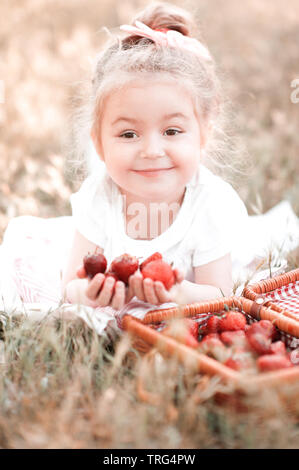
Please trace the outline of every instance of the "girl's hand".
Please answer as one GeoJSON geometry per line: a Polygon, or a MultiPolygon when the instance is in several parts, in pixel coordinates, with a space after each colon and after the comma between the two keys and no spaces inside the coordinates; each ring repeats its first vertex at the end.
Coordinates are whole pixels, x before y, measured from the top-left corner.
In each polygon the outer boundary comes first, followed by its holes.
{"type": "MultiPolygon", "coordinates": [[[[89,302],[89,306],[94,307],[92,308],[109,306],[119,311],[125,305],[126,301],[126,289],[125,284],[121,281],[116,281],[112,276],[105,277],[105,274],[99,273],[90,280],[89,279],[88,285],[85,291],[85,294],[89,302]]],[[[83,266],[80,266],[77,270],[77,276],[82,279],[86,277],[86,272],[83,266]]]]}
{"type": "MultiPolygon", "coordinates": [[[[163,303],[174,301],[171,291],[166,290],[163,283],[159,281],[153,281],[152,279],[148,278],[143,279],[142,275],[139,271],[129,277],[129,287],[127,297],[127,302],[134,296],[143,301],[156,305],[163,303]]],[[[184,280],[184,276],[182,272],[177,269],[173,270],[175,277],[175,282],[180,283],[184,280]]]]}
{"type": "Polygon", "coordinates": [[[116,310],[120,310],[125,305],[126,295],[125,284],[121,281],[117,281],[111,276],[104,277],[106,276],[102,273],[98,273],[89,281],[88,286],[85,293],[87,298],[92,301],[94,307],[101,307],[110,306],[116,310]]]}

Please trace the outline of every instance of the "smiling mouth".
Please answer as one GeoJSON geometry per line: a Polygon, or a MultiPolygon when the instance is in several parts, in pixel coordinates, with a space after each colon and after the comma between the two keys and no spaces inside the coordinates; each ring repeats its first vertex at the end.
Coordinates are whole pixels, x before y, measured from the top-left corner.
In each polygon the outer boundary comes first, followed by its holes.
{"type": "Polygon", "coordinates": [[[153,172],[164,171],[172,169],[174,167],[169,167],[171,168],[161,168],[153,169],[155,168],[151,169],[138,170],[134,170],[132,171],[138,172],[142,172],[140,173],[147,172],[153,172]]]}
{"type": "Polygon", "coordinates": [[[168,171],[173,169],[175,167],[170,167],[172,168],[151,169],[141,170],[134,170],[132,171],[141,176],[145,178],[156,178],[160,176],[161,176],[168,171]]]}

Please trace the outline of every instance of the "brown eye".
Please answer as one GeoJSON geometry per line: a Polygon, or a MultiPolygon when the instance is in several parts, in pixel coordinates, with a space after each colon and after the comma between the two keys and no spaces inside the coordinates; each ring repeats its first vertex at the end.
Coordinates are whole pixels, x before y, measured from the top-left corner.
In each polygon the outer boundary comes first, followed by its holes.
{"type": "Polygon", "coordinates": [[[127,139],[132,139],[134,135],[137,135],[133,132],[131,131],[127,131],[129,132],[126,132],[120,135],[122,136],[119,137],[123,137],[127,139]]]}
{"type": "Polygon", "coordinates": [[[168,133],[166,134],[172,136],[174,135],[178,135],[177,134],[182,132],[177,129],[169,129],[164,132],[168,133]]]}

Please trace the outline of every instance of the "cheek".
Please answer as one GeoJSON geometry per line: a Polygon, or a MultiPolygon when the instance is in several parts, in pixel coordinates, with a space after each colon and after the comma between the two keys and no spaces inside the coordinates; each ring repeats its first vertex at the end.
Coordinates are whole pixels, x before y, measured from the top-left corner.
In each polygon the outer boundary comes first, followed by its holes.
{"type": "Polygon", "coordinates": [[[200,145],[199,147],[197,142],[189,140],[188,141],[177,143],[177,144],[174,149],[174,154],[176,159],[178,163],[184,166],[191,166],[199,161],[201,153],[200,145]]]}
{"type": "Polygon", "coordinates": [[[116,153],[108,155],[105,161],[107,169],[107,170],[111,176],[120,176],[126,172],[130,166],[128,161],[127,160],[120,152],[116,152],[116,153]]]}
{"type": "Polygon", "coordinates": [[[177,149],[177,164],[181,171],[184,175],[184,179],[188,180],[192,178],[197,169],[198,165],[200,161],[200,150],[198,146],[192,145],[183,145],[181,151],[179,147],[177,149]]]}

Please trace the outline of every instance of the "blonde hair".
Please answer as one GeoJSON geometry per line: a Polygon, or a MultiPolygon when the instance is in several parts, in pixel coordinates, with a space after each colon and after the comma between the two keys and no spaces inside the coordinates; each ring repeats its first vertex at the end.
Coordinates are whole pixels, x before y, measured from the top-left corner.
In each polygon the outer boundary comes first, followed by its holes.
{"type": "MultiPolygon", "coordinates": [[[[222,92],[220,82],[217,76],[215,64],[213,59],[202,58],[192,52],[180,48],[166,47],[156,47],[152,40],[143,37],[131,35],[122,38],[112,36],[103,51],[97,56],[94,71],[89,98],[80,108],[75,118],[75,126],[72,138],[73,145],[75,140],[72,162],[77,170],[82,168],[82,164],[86,159],[86,149],[92,126],[97,132],[101,119],[104,99],[114,90],[119,89],[139,77],[156,76],[160,75],[170,80],[175,80],[186,86],[193,93],[200,116],[206,123],[212,124],[212,131],[206,147],[204,163],[213,168],[222,169],[234,169],[228,154],[232,155],[232,145],[228,134],[224,132],[225,116],[225,102],[222,98],[222,92]]],[[[191,14],[182,8],[166,3],[152,3],[133,18],[132,25],[137,19],[153,29],[165,28],[175,30],[186,36],[193,37],[199,37],[199,31],[191,14]]],[[[87,173],[83,169],[83,177],[87,173]]]]}

